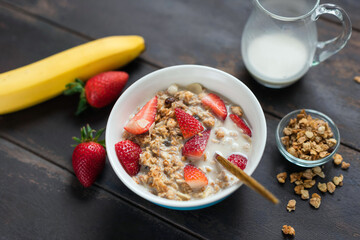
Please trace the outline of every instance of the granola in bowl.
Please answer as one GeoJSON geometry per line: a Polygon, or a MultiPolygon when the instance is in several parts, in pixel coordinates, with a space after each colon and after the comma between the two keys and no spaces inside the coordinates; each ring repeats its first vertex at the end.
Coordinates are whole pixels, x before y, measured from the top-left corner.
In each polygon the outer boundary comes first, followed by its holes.
{"type": "MultiPolygon", "coordinates": [[[[222,189],[215,194],[211,194],[204,198],[194,198],[187,201],[182,201],[172,200],[151,193],[146,185],[136,183],[124,166],[133,166],[134,172],[138,173],[144,167],[139,164],[131,164],[137,152],[142,151],[139,145],[123,138],[124,128],[131,120],[133,115],[142,115],[146,117],[152,116],[152,111],[143,111],[139,110],[147,101],[151,101],[147,108],[149,110],[153,109],[152,99],[156,96],[159,91],[163,91],[168,89],[170,85],[179,84],[191,87],[187,90],[199,95],[197,91],[198,85],[192,86],[195,83],[200,83],[208,89],[214,91],[219,97],[223,96],[242,108],[227,109],[228,113],[226,121],[231,120],[230,113],[238,114],[242,111],[245,115],[244,117],[251,128],[251,147],[247,155],[249,158],[244,170],[249,176],[255,171],[261,160],[265,148],[267,136],[267,130],[265,116],[260,104],[256,97],[247,86],[235,77],[223,71],[210,67],[198,65],[178,65],[157,70],[146,75],[135,82],[128,88],[122,94],[116,102],[110,114],[107,122],[105,139],[108,147],[106,149],[109,161],[113,170],[118,178],[127,188],[140,197],[155,204],[166,208],[180,210],[192,210],[204,208],[219,203],[242,186],[242,182],[237,182],[227,187],[222,189]],[[117,150],[124,149],[122,157],[126,157],[126,161],[120,162],[117,150]],[[118,142],[129,141],[124,144],[116,147],[118,142]]],[[[139,126],[150,130],[151,124],[146,121],[137,122],[133,126],[139,126]]],[[[236,154],[233,160],[238,162],[240,166],[245,161],[236,154]]],[[[202,174],[187,174],[187,180],[193,179],[192,175],[197,176],[200,180],[202,174]]],[[[217,135],[220,138],[227,133],[218,131],[217,135]]],[[[207,181],[192,181],[194,185],[200,184],[207,181]]],[[[214,128],[211,128],[211,135],[215,134],[214,128]]],[[[199,169],[207,178],[208,172],[204,172],[199,169]]],[[[177,88],[172,87],[169,91],[169,93],[177,88]]],[[[202,151],[194,151],[193,156],[200,152],[202,151]]],[[[191,145],[188,143],[188,150],[191,150],[191,145]]],[[[202,124],[200,125],[204,127],[204,131],[208,128],[202,124]]],[[[223,157],[230,158],[225,153],[223,157]]],[[[195,142],[201,143],[201,141],[193,140],[195,142]]],[[[222,119],[216,117],[216,121],[222,119]]],[[[237,121],[239,125],[242,121],[237,121]]],[[[195,171],[187,171],[191,173],[195,171]]],[[[210,111],[213,116],[215,115],[210,111]]]]}
{"type": "Polygon", "coordinates": [[[214,160],[213,156],[216,150],[241,168],[245,169],[252,149],[251,138],[252,134],[241,106],[232,103],[223,97],[195,83],[184,87],[176,85],[170,85],[167,89],[160,91],[141,108],[137,109],[126,124],[122,133],[122,141],[118,142],[115,147],[118,158],[124,168],[136,183],[154,195],[171,200],[184,201],[196,199],[203,199],[239,182],[235,177],[214,160]]]}
{"type": "Polygon", "coordinates": [[[333,121],[329,117],[322,113],[315,110],[307,109],[301,109],[292,112],[283,117],[279,123],[276,130],[276,144],[281,154],[289,161],[297,165],[304,167],[314,167],[322,165],[327,162],[330,161],[336,152],[340,144],[340,134],[338,129],[333,121]]]}

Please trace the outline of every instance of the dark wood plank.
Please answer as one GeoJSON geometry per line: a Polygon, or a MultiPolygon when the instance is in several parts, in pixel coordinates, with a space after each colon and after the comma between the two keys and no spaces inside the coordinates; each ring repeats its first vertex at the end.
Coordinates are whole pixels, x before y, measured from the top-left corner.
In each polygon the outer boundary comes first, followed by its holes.
{"type": "MultiPolygon", "coordinates": [[[[358,30],[360,30],[360,18],[359,14],[360,8],[360,2],[356,0],[325,0],[320,2],[320,4],[327,3],[332,3],[337,5],[343,8],[348,14],[352,22],[353,27],[358,30]]],[[[327,16],[327,18],[332,20],[334,21],[338,21],[337,19],[331,18],[327,16]]]]}
{"type": "MultiPolygon", "coordinates": [[[[320,238],[326,232],[327,239],[346,239],[360,234],[358,230],[360,209],[358,198],[360,197],[360,178],[356,171],[360,166],[358,159],[359,153],[345,147],[341,147],[340,152],[349,163],[353,164],[347,172],[333,166],[332,162],[325,165],[325,172],[327,177],[323,182],[331,180],[333,176],[343,173],[345,178],[343,187],[336,190],[334,195],[327,194],[323,196],[323,203],[319,210],[312,209],[307,202],[300,199],[294,195],[292,185],[287,183],[283,186],[277,183],[275,177],[277,173],[284,171],[292,172],[301,170],[287,162],[280,154],[276,148],[274,141],[274,130],[279,120],[267,115],[268,129],[267,145],[263,159],[253,176],[280,198],[281,204],[277,206],[273,206],[248,188],[243,187],[221,203],[209,208],[190,212],[172,211],[154,205],[138,197],[124,186],[116,176],[107,161],[105,169],[97,184],[129,201],[133,202],[189,229],[207,238],[220,239],[261,239],[264,233],[268,235],[270,239],[276,239],[281,237],[281,225],[286,224],[292,225],[296,228],[299,239],[320,238]],[[287,201],[294,198],[298,201],[296,213],[287,213],[285,207],[287,201]]],[[[69,124],[60,129],[56,127],[60,115],[56,115],[54,119],[45,117],[48,121],[39,121],[37,125],[32,124],[30,128],[20,127],[23,123],[5,125],[12,129],[22,128],[22,133],[6,133],[6,137],[48,158],[71,172],[71,157],[72,149],[67,147],[69,140],[68,131],[78,131],[69,124]],[[51,122],[55,130],[50,134],[40,130],[45,122],[51,122]],[[51,141],[52,136],[57,136],[57,141],[51,141]],[[36,131],[40,131],[42,133],[37,136],[36,131]]],[[[17,119],[30,118],[30,114],[23,115],[19,113],[17,119]]],[[[10,118],[8,122],[15,122],[16,118],[10,118]]],[[[58,99],[45,103],[50,105],[58,99]]],[[[317,192],[314,187],[310,192],[317,192]]],[[[46,125],[47,130],[52,126],[46,125]]],[[[67,118],[70,122],[75,120],[67,118]]]]}
{"type": "MultiPolygon", "coordinates": [[[[355,83],[352,78],[359,73],[358,62],[360,62],[360,32],[354,32],[349,44],[338,54],[313,69],[298,83],[288,88],[280,90],[273,90],[260,86],[249,76],[241,60],[240,45],[242,30],[250,11],[250,1],[200,1],[190,2],[181,0],[177,1],[166,1],[162,0],[150,1],[98,1],[92,0],[86,1],[53,1],[39,0],[29,1],[17,0],[10,3],[21,7],[27,11],[43,16],[59,24],[95,38],[116,34],[138,34],[145,37],[147,44],[147,51],[141,56],[149,61],[161,66],[188,63],[204,64],[224,70],[236,76],[249,86],[259,99],[265,111],[278,116],[282,116],[295,109],[302,108],[312,108],[328,114],[337,124],[340,129],[343,143],[360,150],[360,139],[358,135],[353,133],[353,129],[360,129],[360,123],[356,120],[360,118],[360,101],[358,96],[360,85],[355,83]]],[[[319,21],[319,27],[320,39],[328,39],[340,31],[340,26],[327,22],[319,21]]],[[[360,11],[359,3],[354,0],[340,1],[345,4],[353,11],[360,11]]]]}
{"type": "Polygon", "coordinates": [[[84,189],[77,181],[74,175],[0,138],[0,160],[1,164],[0,175],[1,196],[0,213],[1,222],[0,229],[2,239],[144,239],[144,235],[151,239],[168,239],[169,235],[176,239],[195,239],[192,236],[121,200],[117,197],[103,190],[96,188],[84,189]]]}

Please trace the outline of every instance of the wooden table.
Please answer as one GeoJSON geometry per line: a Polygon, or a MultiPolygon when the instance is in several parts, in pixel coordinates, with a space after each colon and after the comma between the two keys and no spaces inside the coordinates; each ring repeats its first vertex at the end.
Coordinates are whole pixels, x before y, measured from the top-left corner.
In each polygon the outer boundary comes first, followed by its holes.
{"type": "MultiPolygon", "coordinates": [[[[280,198],[281,204],[274,206],[246,187],[242,187],[223,202],[203,210],[189,211],[174,211],[157,206],[137,196],[118,179],[108,161],[101,176],[91,188],[85,189],[81,186],[74,175],[71,163],[71,137],[79,134],[79,128],[87,123],[96,128],[105,127],[111,106],[97,111],[90,111],[80,117],[73,116],[78,98],[60,96],[31,108],[11,114],[0,116],[0,220],[0,239],[187,239],[198,238],[221,239],[282,239],[281,227],[286,223],[296,229],[296,239],[360,239],[360,168],[359,154],[360,148],[360,86],[352,78],[360,73],[360,2],[356,0],[331,1],[341,5],[349,14],[353,23],[353,34],[351,40],[343,50],[320,65],[311,69],[301,81],[286,89],[272,90],[259,85],[249,75],[244,67],[240,51],[241,33],[251,8],[251,1],[219,0],[187,1],[151,0],[101,0],[60,0],[56,1],[36,0],[0,0],[0,72],[16,68],[85,42],[109,35],[141,34],[146,40],[147,50],[139,58],[124,69],[131,75],[127,87],[141,77],[160,68],[177,64],[191,63],[206,65],[221,69],[241,79],[254,93],[261,103],[267,120],[268,136],[266,148],[261,162],[253,175],[257,179],[280,198]],[[325,194],[319,209],[315,210],[293,193],[293,185],[288,182],[283,185],[278,184],[275,175],[283,171],[291,172],[303,170],[286,161],[277,150],[274,135],[275,129],[281,117],[292,110],[301,108],[316,109],[328,115],[336,122],[341,134],[341,145],[339,152],[351,166],[346,172],[330,163],[325,165],[326,181],[341,173],[344,177],[344,186],[337,189],[333,195],[325,194]],[[297,199],[296,211],[291,213],[286,212],[286,202],[291,199],[297,199]]],[[[319,22],[320,39],[327,39],[340,31],[340,26],[333,18],[322,18],[319,22]]],[[[318,191],[314,187],[310,192],[318,191]]]]}

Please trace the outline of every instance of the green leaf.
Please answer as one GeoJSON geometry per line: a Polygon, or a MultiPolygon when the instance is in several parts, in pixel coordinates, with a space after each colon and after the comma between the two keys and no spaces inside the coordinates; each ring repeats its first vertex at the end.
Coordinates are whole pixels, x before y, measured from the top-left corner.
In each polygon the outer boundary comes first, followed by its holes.
{"type": "Polygon", "coordinates": [[[105,148],[106,148],[105,141],[106,140],[100,140],[102,141],[97,141],[97,143],[98,143],[104,147],[105,148]]]}
{"type": "Polygon", "coordinates": [[[81,139],[77,138],[78,137],[73,137],[72,139],[79,143],[81,143],[81,139]]]}
{"type": "Polygon", "coordinates": [[[105,128],[101,128],[103,129],[98,130],[95,136],[94,140],[97,141],[100,136],[102,135],[105,130],[105,128]]]}
{"type": "Polygon", "coordinates": [[[69,83],[65,86],[66,88],[67,89],[63,91],[64,95],[71,95],[77,93],[82,93],[84,90],[84,82],[78,79],[76,79],[75,82],[69,83]]]}
{"type": "Polygon", "coordinates": [[[96,130],[91,129],[90,125],[88,124],[86,125],[87,129],[87,139],[88,137],[90,141],[93,140],[93,132],[96,130]]]}
{"type": "MultiPolygon", "coordinates": [[[[98,131],[95,130],[91,128],[89,124],[85,125],[87,126],[84,126],[80,129],[81,133],[81,139],[74,137],[72,139],[79,143],[92,141],[95,142],[99,143],[101,145],[105,148],[105,140],[98,141],[98,139],[102,134],[104,132],[105,128],[103,128],[98,131]],[[95,138],[93,138],[93,133],[97,133],[95,135],[95,138]]],[[[77,146],[77,144],[74,144],[73,147],[77,146]]]]}
{"type": "Polygon", "coordinates": [[[79,103],[78,106],[77,110],[75,114],[76,115],[78,116],[79,115],[87,109],[88,107],[87,101],[85,95],[85,91],[82,91],[80,95],[79,103]]]}
{"type": "Polygon", "coordinates": [[[86,131],[85,127],[82,127],[81,130],[81,140],[83,143],[86,138],[86,131]]]}

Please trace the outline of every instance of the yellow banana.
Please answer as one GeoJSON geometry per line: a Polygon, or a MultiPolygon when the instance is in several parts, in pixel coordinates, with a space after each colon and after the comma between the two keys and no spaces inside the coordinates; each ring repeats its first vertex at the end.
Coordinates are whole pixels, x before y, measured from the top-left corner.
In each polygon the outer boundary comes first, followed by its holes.
{"type": "Polygon", "coordinates": [[[76,78],[85,80],[98,73],[118,68],[128,63],[137,57],[145,48],[144,38],[138,36],[111,36],[86,43],[56,54],[31,64],[0,74],[0,114],[4,114],[16,111],[36,104],[42,102],[62,93],[65,89],[65,85],[71,82],[76,78]]]}

